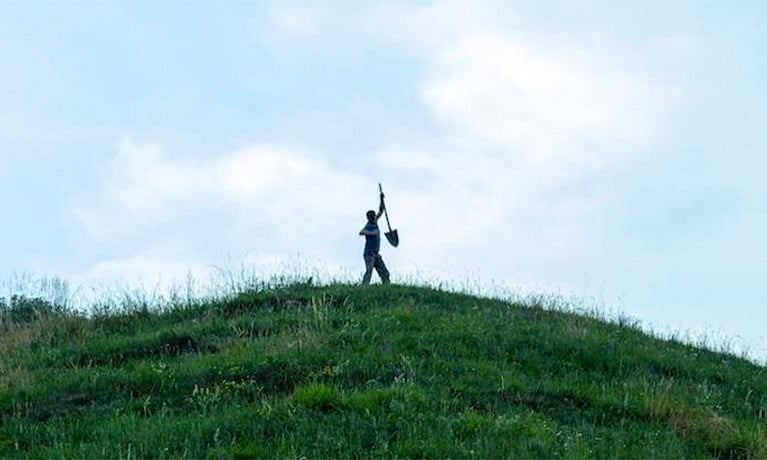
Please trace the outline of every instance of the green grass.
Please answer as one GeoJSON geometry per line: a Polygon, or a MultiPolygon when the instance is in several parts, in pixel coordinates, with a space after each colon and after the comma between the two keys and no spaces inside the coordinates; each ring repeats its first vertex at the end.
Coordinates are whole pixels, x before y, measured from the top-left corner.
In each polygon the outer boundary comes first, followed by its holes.
{"type": "Polygon", "coordinates": [[[584,458],[767,458],[767,380],[764,368],[739,357],[647,335],[637,325],[528,304],[515,303],[413,286],[362,286],[291,283],[244,292],[218,300],[185,301],[156,310],[137,304],[85,316],[42,300],[19,297],[2,301],[0,314],[0,458],[236,458],[271,457],[584,458]]]}

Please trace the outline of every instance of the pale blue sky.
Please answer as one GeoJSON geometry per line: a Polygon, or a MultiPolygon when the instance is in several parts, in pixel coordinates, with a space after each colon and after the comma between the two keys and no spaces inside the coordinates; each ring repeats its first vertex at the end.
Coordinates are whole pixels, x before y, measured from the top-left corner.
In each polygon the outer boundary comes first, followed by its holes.
{"type": "Polygon", "coordinates": [[[0,1],[0,203],[5,214],[0,275],[31,273],[61,276],[79,285],[179,277],[190,271],[201,278],[228,259],[258,265],[302,257],[335,272],[361,270],[359,229],[366,209],[375,206],[378,180],[386,185],[394,226],[399,228],[404,244],[383,251],[395,278],[413,275],[502,284],[519,291],[538,290],[587,297],[636,317],[655,329],[726,336],[761,360],[767,358],[764,272],[767,267],[767,187],[764,183],[767,114],[766,3],[757,1],[590,1],[352,2],[0,1]]]}

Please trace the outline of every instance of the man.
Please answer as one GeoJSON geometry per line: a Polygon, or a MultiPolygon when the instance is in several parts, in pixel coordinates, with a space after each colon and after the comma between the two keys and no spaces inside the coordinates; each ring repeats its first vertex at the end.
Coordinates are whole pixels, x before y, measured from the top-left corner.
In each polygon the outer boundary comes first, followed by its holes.
{"type": "Polygon", "coordinates": [[[379,209],[378,213],[372,210],[367,211],[366,215],[368,222],[359,233],[359,235],[364,235],[366,240],[363,255],[365,261],[366,269],[362,282],[363,286],[369,284],[371,279],[372,271],[375,268],[383,284],[389,284],[389,273],[380,254],[380,232],[377,223],[378,218],[383,214],[385,208],[384,201],[384,194],[381,192],[379,209]]]}

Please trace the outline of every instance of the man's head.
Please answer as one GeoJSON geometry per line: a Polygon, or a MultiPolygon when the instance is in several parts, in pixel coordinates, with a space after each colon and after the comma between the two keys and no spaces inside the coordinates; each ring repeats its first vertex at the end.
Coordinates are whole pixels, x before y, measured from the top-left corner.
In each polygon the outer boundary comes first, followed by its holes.
{"type": "Polygon", "coordinates": [[[375,211],[371,210],[369,210],[368,212],[367,210],[366,216],[369,222],[372,223],[376,223],[376,215],[375,211]]]}

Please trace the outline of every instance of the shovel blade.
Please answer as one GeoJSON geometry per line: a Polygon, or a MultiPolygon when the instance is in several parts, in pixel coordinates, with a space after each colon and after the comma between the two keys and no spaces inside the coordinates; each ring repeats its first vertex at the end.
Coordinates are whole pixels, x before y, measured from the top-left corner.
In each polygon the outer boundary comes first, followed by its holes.
{"type": "Polygon", "coordinates": [[[397,230],[393,230],[385,233],[385,236],[388,241],[393,247],[397,247],[399,243],[399,239],[398,235],[397,230]]]}

